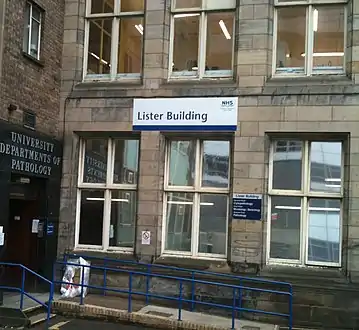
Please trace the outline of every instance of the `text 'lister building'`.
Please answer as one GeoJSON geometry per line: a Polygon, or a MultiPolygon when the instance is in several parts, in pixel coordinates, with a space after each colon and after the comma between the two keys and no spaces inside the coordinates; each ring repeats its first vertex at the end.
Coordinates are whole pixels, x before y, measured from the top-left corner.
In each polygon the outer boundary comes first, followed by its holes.
{"type": "MultiPolygon", "coordinates": [[[[1,194],[0,203],[0,261],[22,264],[47,277],[51,277],[52,271],[51,263],[57,258],[57,233],[59,217],[60,187],[62,168],[62,128],[63,124],[59,125],[60,107],[61,65],[63,34],[64,2],[55,0],[18,0],[14,1],[1,1],[0,6],[0,190],[1,194]]],[[[21,275],[15,268],[13,273],[11,269],[0,272],[0,282],[4,284],[8,281],[19,280],[21,275]]]]}
{"type": "MultiPolygon", "coordinates": [[[[87,254],[139,260],[191,268],[209,269],[232,274],[244,274],[284,280],[294,284],[295,323],[352,329],[359,326],[354,316],[358,313],[355,302],[359,293],[359,255],[356,249],[359,238],[359,84],[359,34],[358,23],[359,7],[357,1],[335,0],[259,1],[177,0],[74,0],[66,1],[62,92],[65,123],[64,159],[58,254],[71,250],[87,254]]],[[[249,294],[245,303],[268,309],[282,310],[287,305],[268,296],[249,294]]],[[[209,299],[229,299],[229,295],[202,286],[196,294],[209,299]]],[[[152,283],[152,290],[171,292],[171,283],[163,281],[158,285],[152,283]]],[[[120,287],[124,282],[114,278],[120,287]]]]}

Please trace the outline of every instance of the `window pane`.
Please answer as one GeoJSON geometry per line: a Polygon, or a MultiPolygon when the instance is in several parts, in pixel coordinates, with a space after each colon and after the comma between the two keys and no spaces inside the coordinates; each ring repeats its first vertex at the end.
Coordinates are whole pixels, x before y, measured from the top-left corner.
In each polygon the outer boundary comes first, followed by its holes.
{"type": "Polygon", "coordinates": [[[125,184],[136,184],[137,182],[139,142],[138,140],[121,140],[119,139],[114,141],[115,156],[114,157],[114,177],[113,179],[114,183],[125,184]]]}
{"type": "Polygon", "coordinates": [[[144,11],[144,0],[121,0],[121,12],[127,12],[140,11],[144,11]]]}
{"type": "Polygon", "coordinates": [[[318,6],[313,11],[313,28],[314,38],[313,61],[313,70],[320,74],[321,71],[334,70],[341,72],[343,71],[344,61],[344,6],[330,6],[324,7],[318,6]]]}
{"type": "Polygon", "coordinates": [[[206,187],[227,188],[229,183],[229,161],[230,145],[229,141],[203,141],[203,159],[202,182],[202,186],[206,187]]]}
{"type": "Polygon", "coordinates": [[[32,18],[39,22],[41,21],[41,13],[39,9],[38,9],[34,6],[32,6],[32,18]]]}
{"type": "Polygon", "coordinates": [[[289,197],[279,196],[271,198],[271,221],[270,256],[272,258],[298,260],[300,256],[301,210],[301,199],[298,197],[289,197]]]}
{"type": "Polygon", "coordinates": [[[184,8],[200,8],[202,4],[202,0],[174,0],[175,4],[175,8],[177,9],[184,8]]]}
{"type": "Polygon", "coordinates": [[[92,14],[107,13],[113,13],[114,11],[114,0],[92,0],[91,3],[91,12],[92,14]]]}
{"type": "Polygon", "coordinates": [[[213,195],[209,194],[207,195],[201,195],[200,200],[200,208],[199,231],[199,253],[222,254],[223,256],[226,252],[227,219],[227,195],[213,195]]]}
{"type": "Polygon", "coordinates": [[[221,9],[225,9],[236,8],[236,0],[220,0],[222,1],[214,0],[203,0],[204,2],[204,9],[208,10],[221,9]]]}
{"type": "Polygon", "coordinates": [[[169,185],[176,186],[194,186],[195,155],[195,141],[171,141],[170,148],[169,180],[169,185]]]}
{"type": "Polygon", "coordinates": [[[179,14],[174,16],[174,35],[173,58],[172,69],[174,75],[197,75],[198,71],[198,57],[199,35],[199,24],[200,18],[199,14],[179,14]],[[186,15],[186,17],[182,16],[186,15]]]}
{"type": "Polygon", "coordinates": [[[103,217],[104,207],[104,191],[88,190],[82,190],[81,194],[80,219],[79,244],[88,245],[97,245],[102,246],[103,217]]]}
{"type": "Polygon", "coordinates": [[[30,20],[31,20],[30,15],[30,9],[31,7],[27,2],[24,15],[24,32],[23,47],[23,51],[27,53],[29,53],[29,38],[30,20]]]}
{"type": "Polygon", "coordinates": [[[88,63],[87,74],[105,75],[110,73],[111,47],[112,25],[112,19],[93,19],[88,23],[90,24],[89,31],[89,40],[88,63]]]}
{"type": "Polygon", "coordinates": [[[208,14],[207,26],[206,65],[206,74],[223,74],[230,75],[232,72],[233,35],[234,17],[234,12],[227,13],[223,12],[224,13],[212,13],[208,14]]]}
{"type": "Polygon", "coordinates": [[[297,190],[301,190],[302,172],[302,142],[294,140],[281,140],[279,141],[275,141],[274,146],[273,159],[272,188],[274,189],[297,190]]]}
{"type": "Polygon", "coordinates": [[[296,7],[281,8],[277,9],[277,39],[276,62],[276,73],[304,73],[305,57],[303,56],[305,52],[306,26],[306,7],[296,7]]]}
{"type": "Polygon", "coordinates": [[[31,33],[30,53],[30,55],[34,57],[34,58],[38,58],[39,54],[39,46],[40,28],[40,23],[34,20],[32,20],[31,33]]]}
{"type": "Polygon", "coordinates": [[[83,181],[85,183],[106,183],[107,165],[107,157],[108,139],[87,139],[85,142],[84,168],[83,181]]]}
{"type": "Polygon", "coordinates": [[[317,191],[337,193],[341,192],[341,179],[342,157],[342,144],[339,142],[312,142],[310,149],[310,189],[313,191],[317,191]]]}
{"type": "Polygon", "coordinates": [[[138,17],[133,18],[125,18],[120,20],[119,33],[119,39],[118,64],[117,73],[123,74],[134,73],[140,73],[142,68],[142,51],[143,29],[143,19],[138,17]]]}
{"type": "Polygon", "coordinates": [[[340,201],[338,200],[312,199],[309,203],[308,228],[309,226],[308,253],[308,260],[311,261],[324,262],[339,263],[340,243],[340,201]]]}
{"type": "Polygon", "coordinates": [[[136,207],[136,192],[132,191],[112,191],[111,202],[111,213],[110,236],[110,246],[117,247],[125,247],[130,248],[134,247],[135,231],[136,207]]]}
{"type": "Polygon", "coordinates": [[[193,198],[193,194],[187,193],[169,193],[167,199],[167,215],[166,250],[179,251],[184,251],[191,252],[191,243],[192,221],[193,198]]]}

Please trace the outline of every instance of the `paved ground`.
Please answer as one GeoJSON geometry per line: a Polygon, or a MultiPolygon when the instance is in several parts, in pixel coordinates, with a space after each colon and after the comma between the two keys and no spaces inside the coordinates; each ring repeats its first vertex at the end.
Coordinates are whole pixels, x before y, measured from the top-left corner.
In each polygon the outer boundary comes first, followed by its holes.
{"type": "MultiPolygon", "coordinates": [[[[91,329],[112,330],[152,330],[154,329],[139,326],[122,324],[116,323],[110,323],[102,321],[96,321],[77,319],[69,319],[61,316],[57,316],[51,320],[49,330],[87,330],[91,329]]],[[[45,329],[44,323],[34,327],[31,329],[37,330],[41,330],[45,329]]]]}

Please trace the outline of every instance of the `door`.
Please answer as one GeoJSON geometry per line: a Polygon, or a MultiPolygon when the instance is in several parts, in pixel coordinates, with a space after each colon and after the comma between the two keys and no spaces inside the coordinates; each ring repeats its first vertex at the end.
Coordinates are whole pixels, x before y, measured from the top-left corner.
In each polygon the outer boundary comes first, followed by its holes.
{"type": "MultiPolygon", "coordinates": [[[[32,227],[33,219],[37,219],[39,212],[39,200],[32,200],[10,199],[9,212],[9,222],[6,243],[6,261],[8,262],[21,264],[36,272],[39,267],[38,260],[40,259],[38,255],[38,233],[32,233],[32,227]]],[[[9,271],[12,280],[18,283],[21,282],[21,272],[19,268],[15,268],[9,271]]],[[[26,282],[30,284],[33,280],[33,278],[30,274],[26,274],[26,282]]]]}

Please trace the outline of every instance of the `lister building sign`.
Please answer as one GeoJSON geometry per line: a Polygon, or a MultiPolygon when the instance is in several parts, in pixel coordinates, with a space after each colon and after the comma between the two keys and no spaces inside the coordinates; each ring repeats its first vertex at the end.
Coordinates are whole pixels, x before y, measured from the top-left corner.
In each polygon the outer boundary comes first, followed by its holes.
{"type": "Polygon", "coordinates": [[[61,157],[54,143],[50,139],[33,137],[22,133],[12,131],[10,132],[6,132],[7,135],[10,134],[5,140],[0,141],[0,156],[6,155],[11,156],[10,166],[12,171],[47,177],[51,176],[54,168],[58,168],[61,163],[61,157]]]}

